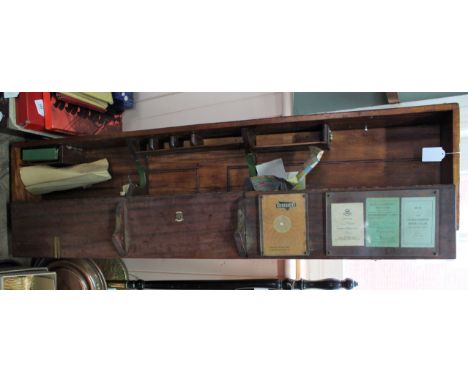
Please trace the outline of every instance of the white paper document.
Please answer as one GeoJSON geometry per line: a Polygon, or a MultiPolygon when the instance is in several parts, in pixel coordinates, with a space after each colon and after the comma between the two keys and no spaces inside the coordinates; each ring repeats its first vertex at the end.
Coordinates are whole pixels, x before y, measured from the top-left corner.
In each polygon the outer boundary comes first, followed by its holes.
{"type": "Polygon", "coordinates": [[[364,212],[363,203],[331,203],[331,219],[332,241],[332,246],[364,246],[364,212]]]}
{"type": "Polygon", "coordinates": [[[256,164],[257,174],[259,176],[275,176],[279,178],[287,180],[287,175],[283,162],[281,158],[272,161],[257,165],[256,164]]]}

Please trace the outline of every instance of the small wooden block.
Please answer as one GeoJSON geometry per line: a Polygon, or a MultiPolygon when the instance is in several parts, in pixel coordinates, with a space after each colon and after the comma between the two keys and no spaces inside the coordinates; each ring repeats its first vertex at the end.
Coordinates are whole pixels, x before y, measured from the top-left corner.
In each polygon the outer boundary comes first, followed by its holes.
{"type": "Polygon", "coordinates": [[[389,104],[393,104],[400,103],[399,94],[398,92],[386,92],[387,101],[389,104]]]}

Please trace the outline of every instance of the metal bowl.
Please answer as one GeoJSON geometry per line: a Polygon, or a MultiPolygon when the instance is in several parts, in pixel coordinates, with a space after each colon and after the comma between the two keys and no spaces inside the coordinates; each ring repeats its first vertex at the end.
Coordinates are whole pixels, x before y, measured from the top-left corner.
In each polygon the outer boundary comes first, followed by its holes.
{"type": "Polygon", "coordinates": [[[57,276],[57,289],[64,290],[100,290],[107,289],[106,279],[97,264],[92,259],[64,259],[53,261],[46,266],[51,271],[56,272],[57,276]]]}

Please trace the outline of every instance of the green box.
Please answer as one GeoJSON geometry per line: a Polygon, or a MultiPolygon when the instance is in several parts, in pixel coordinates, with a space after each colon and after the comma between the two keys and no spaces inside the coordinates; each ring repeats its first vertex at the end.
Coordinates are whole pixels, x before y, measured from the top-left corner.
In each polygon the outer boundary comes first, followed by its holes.
{"type": "Polygon", "coordinates": [[[57,161],[59,158],[59,147],[51,147],[49,148],[38,148],[22,149],[22,160],[28,162],[44,162],[57,161]]]}

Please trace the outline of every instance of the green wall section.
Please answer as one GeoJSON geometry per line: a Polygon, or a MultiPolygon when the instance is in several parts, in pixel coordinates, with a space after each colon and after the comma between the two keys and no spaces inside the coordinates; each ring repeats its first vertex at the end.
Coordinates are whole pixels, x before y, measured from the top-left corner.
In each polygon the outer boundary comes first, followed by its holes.
{"type": "MultiPolygon", "coordinates": [[[[293,111],[295,115],[309,114],[323,112],[374,106],[383,105],[387,104],[387,99],[384,92],[376,92],[372,93],[360,92],[298,92],[294,94],[293,111]]],[[[399,92],[400,102],[406,102],[462,95],[468,93],[461,93],[411,92],[399,92]]]]}
{"type": "Polygon", "coordinates": [[[293,108],[294,114],[298,115],[340,110],[380,105],[386,102],[385,93],[344,92],[335,93],[331,92],[308,92],[306,93],[294,93],[294,101],[293,108]]]}
{"type": "Polygon", "coordinates": [[[460,92],[454,93],[444,92],[446,93],[440,92],[442,93],[434,92],[403,92],[399,93],[400,98],[400,102],[406,102],[422,100],[441,98],[446,97],[450,97],[454,96],[468,94],[465,92],[466,93],[460,92]]]}

